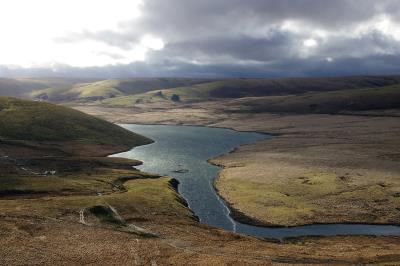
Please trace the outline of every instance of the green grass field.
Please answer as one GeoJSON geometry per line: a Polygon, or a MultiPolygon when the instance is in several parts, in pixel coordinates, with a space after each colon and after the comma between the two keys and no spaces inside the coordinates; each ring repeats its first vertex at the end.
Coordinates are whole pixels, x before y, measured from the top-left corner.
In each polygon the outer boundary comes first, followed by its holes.
{"type": "Polygon", "coordinates": [[[78,141],[105,144],[110,144],[136,146],[152,142],[148,138],[135,134],[116,125],[72,109],[47,103],[19,100],[14,98],[0,97],[0,137],[3,139],[36,141],[78,141]]]}

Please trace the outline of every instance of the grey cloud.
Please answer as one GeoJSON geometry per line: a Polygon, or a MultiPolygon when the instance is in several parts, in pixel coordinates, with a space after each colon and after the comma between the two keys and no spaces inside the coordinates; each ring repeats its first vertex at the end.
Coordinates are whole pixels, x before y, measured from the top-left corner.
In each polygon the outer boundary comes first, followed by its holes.
{"type": "Polygon", "coordinates": [[[220,64],[205,64],[199,65],[181,61],[168,61],[152,64],[145,62],[137,62],[127,65],[117,65],[105,67],[76,68],[65,66],[60,66],[55,70],[33,68],[17,68],[9,69],[6,67],[0,67],[0,76],[5,77],[31,76],[54,77],[64,76],[69,77],[117,78],[128,77],[174,77],[178,76],[183,77],[297,77],[358,75],[383,75],[396,74],[400,73],[400,55],[376,55],[363,58],[355,58],[351,57],[335,59],[334,61],[330,62],[318,57],[305,59],[295,58],[279,60],[272,62],[242,64],[238,63],[220,64]]]}
{"type": "Polygon", "coordinates": [[[323,29],[330,29],[347,28],[354,24],[362,22],[383,13],[397,17],[399,13],[399,3],[395,0],[338,0],[332,1],[310,0],[245,0],[172,0],[168,1],[162,0],[147,0],[143,2],[141,19],[125,22],[122,26],[121,31],[116,32],[110,31],[94,32],[83,32],[69,39],[89,38],[105,42],[109,44],[123,46],[127,43],[138,41],[138,37],[149,32],[162,38],[168,42],[180,42],[198,38],[217,37],[223,35],[245,34],[251,36],[255,34],[267,34],[271,27],[288,20],[301,21],[323,29]]]}
{"type": "Polygon", "coordinates": [[[129,50],[139,41],[140,37],[139,35],[129,31],[127,32],[120,32],[109,30],[104,30],[96,32],[92,32],[87,30],[80,32],[72,32],[60,37],[55,38],[54,41],[62,43],[74,43],[89,40],[99,41],[104,43],[110,46],[115,46],[124,49],[129,50]]]}
{"type": "Polygon", "coordinates": [[[400,54],[400,42],[396,40],[389,36],[384,35],[380,32],[374,30],[360,36],[351,37],[336,37],[330,38],[327,42],[323,43],[318,47],[316,49],[316,54],[321,56],[332,57],[357,57],[359,58],[382,54],[400,54]]]}
{"type": "Polygon", "coordinates": [[[149,60],[161,58],[184,58],[188,60],[203,61],[207,62],[214,61],[239,61],[243,60],[258,61],[265,61],[274,60],[278,57],[285,57],[294,56],[296,52],[297,40],[292,34],[275,30],[263,38],[243,35],[229,36],[218,36],[205,39],[201,38],[173,43],[168,43],[163,50],[151,52],[149,60]]]}
{"type": "MultiPolygon", "coordinates": [[[[400,73],[400,41],[373,29],[360,36],[350,34],[355,27],[383,14],[400,23],[400,4],[398,0],[332,0],[328,1],[316,0],[189,0],[145,0],[142,6],[141,18],[123,23],[118,31],[83,32],[71,34],[58,39],[59,42],[78,42],[82,40],[94,40],[128,50],[138,42],[143,35],[148,34],[162,38],[166,44],[163,50],[149,52],[145,62],[137,62],[127,65],[85,68],[60,67],[57,71],[50,72],[43,69],[24,69],[12,70],[5,68],[0,69],[0,75],[10,75],[10,73],[21,73],[27,75],[59,75],[109,77],[140,76],[249,76],[253,77],[292,76],[322,76],[362,74],[387,74],[400,73]],[[298,21],[312,28],[324,30],[332,34],[325,39],[317,39],[319,46],[311,48],[304,56],[303,40],[311,37],[308,32],[291,32],[281,27],[285,21],[298,21]],[[333,57],[333,62],[327,62],[326,57],[333,57]]],[[[107,54],[112,57],[116,55],[107,54]]]]}
{"type": "Polygon", "coordinates": [[[205,0],[201,1],[193,0],[177,0],[173,1],[155,0],[145,1],[143,9],[145,14],[142,22],[148,30],[159,29],[166,34],[189,33],[198,33],[207,35],[214,30],[224,29],[228,32],[235,31],[241,28],[246,29],[253,27],[256,28],[261,26],[268,25],[286,20],[300,20],[312,23],[316,26],[327,27],[347,26],[350,24],[366,20],[383,11],[388,11],[381,7],[383,4],[375,0],[341,0],[331,1],[309,0],[266,0],[262,1],[256,0],[249,0],[245,1],[239,0],[205,0]]]}

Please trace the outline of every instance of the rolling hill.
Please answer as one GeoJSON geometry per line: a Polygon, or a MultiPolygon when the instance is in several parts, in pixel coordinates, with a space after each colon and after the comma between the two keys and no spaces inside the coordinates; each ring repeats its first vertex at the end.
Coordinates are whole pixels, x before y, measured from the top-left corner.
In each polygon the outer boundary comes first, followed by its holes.
{"type": "Polygon", "coordinates": [[[86,82],[94,82],[94,79],[89,79],[59,78],[17,78],[13,79],[9,78],[0,78],[0,96],[6,96],[30,99],[30,94],[38,90],[41,90],[46,88],[50,88],[62,89],[69,88],[75,84],[86,82]]]}
{"type": "Polygon", "coordinates": [[[150,91],[145,93],[133,95],[110,98],[95,102],[94,104],[109,106],[128,107],[143,103],[174,102],[173,97],[178,98],[180,102],[189,103],[230,99],[235,99],[249,97],[281,96],[290,95],[300,95],[311,92],[323,92],[369,88],[378,88],[398,84],[400,83],[400,76],[359,76],[357,77],[319,78],[293,78],[271,79],[228,79],[168,89],[150,91]]]}
{"type": "Polygon", "coordinates": [[[368,88],[381,87],[400,83],[400,76],[360,76],[358,77],[319,78],[292,78],[270,79],[231,79],[196,85],[189,88],[181,88],[171,89],[163,91],[165,95],[175,94],[182,95],[181,98],[190,100],[203,99],[234,98],[251,97],[272,96],[277,95],[300,94],[312,91],[324,91],[345,90],[363,88],[368,88]]]}
{"type": "Polygon", "coordinates": [[[69,108],[48,103],[29,101],[6,97],[0,97],[0,140],[5,141],[9,140],[30,141],[54,141],[59,142],[74,141],[83,145],[88,144],[111,145],[131,147],[149,143],[152,141],[145,137],[135,134],[116,125],[69,108]]]}
{"type": "Polygon", "coordinates": [[[378,109],[394,109],[399,108],[399,92],[400,76],[356,76],[352,77],[312,78],[242,79],[244,78],[214,80],[206,79],[176,78],[144,78],[116,79],[95,81],[91,80],[54,78],[48,79],[35,79],[31,78],[17,79],[0,79],[0,94],[11,95],[18,97],[64,104],[69,105],[94,105],[108,107],[125,107],[144,106],[151,104],[172,106],[183,103],[200,103],[206,101],[225,101],[227,111],[310,113],[333,113],[349,111],[360,111],[378,109]]]}
{"type": "Polygon", "coordinates": [[[344,113],[354,111],[358,111],[396,109],[400,109],[400,85],[393,85],[389,86],[363,89],[357,89],[321,92],[310,92],[299,95],[269,96],[261,97],[249,97],[233,100],[227,103],[227,111],[250,112],[263,112],[286,113],[306,114],[307,113],[331,113],[329,114],[344,113]]]}
{"type": "Polygon", "coordinates": [[[74,101],[81,102],[91,102],[104,99],[139,94],[154,90],[186,86],[189,86],[210,81],[210,79],[173,78],[133,78],[131,79],[115,79],[76,84],[68,87],[51,87],[40,90],[33,91],[29,96],[32,99],[44,100],[54,102],[70,102],[74,101]]]}

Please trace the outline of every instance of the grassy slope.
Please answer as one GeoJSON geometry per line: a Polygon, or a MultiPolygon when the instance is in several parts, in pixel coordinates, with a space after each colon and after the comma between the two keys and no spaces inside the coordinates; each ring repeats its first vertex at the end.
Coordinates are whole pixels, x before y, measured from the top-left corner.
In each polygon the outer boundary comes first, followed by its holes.
{"type": "Polygon", "coordinates": [[[42,90],[34,91],[29,95],[32,99],[45,97],[49,101],[57,102],[76,101],[86,102],[122,96],[133,95],[140,93],[144,93],[148,91],[184,86],[189,86],[198,83],[206,82],[211,80],[203,79],[175,78],[133,78],[131,79],[119,79],[105,80],[89,83],[76,84],[74,86],[62,88],[47,88],[42,90]]]}
{"type": "Polygon", "coordinates": [[[11,96],[16,97],[21,96],[25,93],[38,89],[43,88],[42,84],[34,82],[30,82],[22,81],[11,79],[6,79],[2,78],[1,80],[0,78],[0,95],[7,96],[11,96]]]}
{"type": "Polygon", "coordinates": [[[0,97],[0,137],[4,139],[39,141],[84,141],[94,143],[113,145],[125,145],[134,146],[149,143],[149,139],[126,130],[118,126],[75,110],[46,103],[27,101],[4,97],[0,97]]]}
{"type": "Polygon", "coordinates": [[[208,95],[213,98],[234,98],[249,97],[272,96],[277,95],[300,94],[312,91],[324,91],[345,90],[361,88],[379,87],[396,84],[400,83],[400,76],[358,76],[356,77],[320,78],[294,78],[272,79],[247,79],[222,81],[215,83],[209,83],[205,90],[208,91],[208,95]]]}
{"type": "Polygon", "coordinates": [[[138,103],[152,103],[162,101],[170,101],[172,95],[175,94],[179,95],[182,102],[195,102],[213,100],[217,100],[233,98],[254,97],[291,95],[298,95],[310,92],[320,92],[340,90],[347,90],[365,88],[377,88],[400,83],[400,76],[362,76],[358,77],[322,78],[293,78],[271,79],[229,79],[186,86],[161,90],[162,96],[161,98],[158,91],[150,91],[145,93],[107,99],[97,103],[108,106],[113,106],[128,107],[138,103]]]}
{"type": "Polygon", "coordinates": [[[34,92],[39,91],[51,87],[57,89],[61,89],[68,88],[78,83],[89,82],[93,82],[93,79],[84,79],[62,78],[17,78],[13,79],[9,78],[0,78],[0,96],[7,96],[23,98],[30,98],[30,94],[34,92]]]}
{"type": "Polygon", "coordinates": [[[391,109],[400,108],[400,85],[393,85],[379,88],[358,89],[323,92],[312,92],[299,95],[278,96],[251,98],[245,98],[237,100],[233,100],[230,104],[232,110],[238,110],[246,112],[266,112],[303,113],[337,113],[349,111],[359,111],[385,109],[391,109]]]}
{"type": "MultiPolygon", "coordinates": [[[[46,103],[21,100],[0,96],[0,202],[0,211],[4,217],[23,217],[32,212],[41,219],[57,218],[61,221],[79,221],[79,209],[112,205],[122,216],[146,216],[149,210],[153,211],[178,214],[191,219],[192,213],[182,205],[182,201],[175,191],[169,178],[143,173],[133,168],[139,161],[117,158],[90,157],[96,156],[105,145],[111,146],[110,151],[117,152],[123,147],[127,148],[152,142],[147,138],[133,133],[113,124],[71,109],[46,103]],[[63,153],[71,145],[77,145],[78,149],[85,149],[85,146],[94,146],[93,153],[63,153]]],[[[124,228],[133,232],[127,225],[118,223],[116,229],[124,228]]],[[[104,223],[100,220],[96,222],[92,216],[91,223],[104,223]]],[[[30,223],[38,224],[35,217],[30,223]]],[[[21,221],[17,218],[16,225],[21,221]]],[[[14,233],[19,234],[17,229],[14,233]]]]}
{"type": "Polygon", "coordinates": [[[206,97],[210,99],[221,98],[231,98],[254,97],[278,95],[299,94],[311,91],[325,91],[340,90],[382,86],[400,83],[400,77],[343,77],[339,78],[293,78],[271,79],[233,79],[213,82],[204,84],[196,85],[186,91],[181,88],[175,89],[170,89],[170,93],[185,93],[184,96],[193,99],[206,97]]]}
{"type": "Polygon", "coordinates": [[[0,79],[0,95],[9,95],[19,97],[25,97],[33,99],[40,99],[53,102],[92,104],[110,106],[130,107],[140,103],[170,102],[173,94],[179,95],[182,102],[193,102],[222,99],[250,97],[280,96],[287,95],[299,95],[311,92],[321,92],[339,90],[349,90],[365,88],[377,88],[400,83],[400,76],[361,76],[357,77],[321,78],[292,78],[270,79],[227,79],[214,81],[205,79],[173,78],[140,78],[105,80],[100,81],[56,78],[50,79],[0,79]],[[162,95],[158,95],[161,90],[162,95]]]}

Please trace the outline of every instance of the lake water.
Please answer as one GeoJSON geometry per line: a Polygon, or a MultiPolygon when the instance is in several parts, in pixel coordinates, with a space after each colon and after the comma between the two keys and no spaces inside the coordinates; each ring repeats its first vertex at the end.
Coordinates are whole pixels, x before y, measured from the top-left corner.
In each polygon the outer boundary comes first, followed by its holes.
{"type": "Polygon", "coordinates": [[[227,129],[190,126],[146,125],[127,124],[122,126],[127,129],[153,139],[154,143],[148,145],[137,147],[127,152],[112,155],[116,157],[122,157],[140,160],[144,164],[136,168],[142,171],[175,177],[180,182],[178,191],[186,200],[191,208],[199,218],[200,222],[227,230],[255,236],[281,239],[285,237],[290,237],[310,235],[400,235],[400,227],[388,225],[340,224],[316,225],[311,225],[285,228],[265,227],[253,226],[240,223],[232,219],[229,215],[230,211],[223,200],[216,193],[212,184],[221,168],[207,162],[208,159],[224,154],[241,145],[264,139],[271,138],[271,136],[252,132],[239,132],[227,129]]]}

